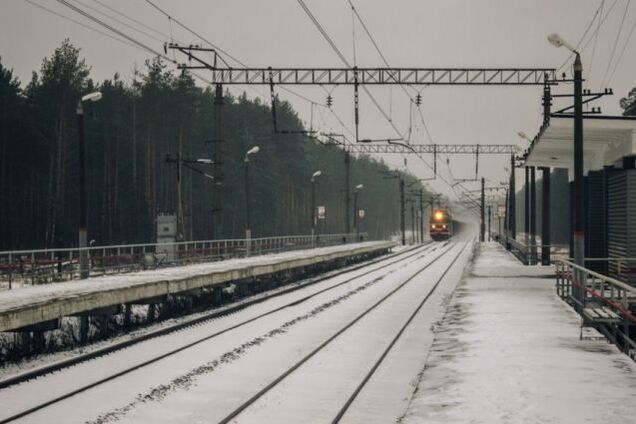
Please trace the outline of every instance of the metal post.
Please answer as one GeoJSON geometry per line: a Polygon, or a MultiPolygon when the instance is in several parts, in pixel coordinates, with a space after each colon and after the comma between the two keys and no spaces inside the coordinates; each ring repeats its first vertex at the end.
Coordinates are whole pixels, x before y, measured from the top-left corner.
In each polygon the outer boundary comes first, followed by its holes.
{"type": "Polygon", "coordinates": [[[480,228],[480,241],[483,242],[485,241],[485,185],[485,178],[482,177],[481,182],[481,196],[480,215],[481,219],[480,228]]]}
{"type": "Polygon", "coordinates": [[[350,209],[350,175],[351,159],[349,153],[345,153],[344,161],[345,163],[345,228],[345,234],[348,235],[351,233],[350,209]]]}
{"type": "Polygon", "coordinates": [[[513,240],[516,239],[516,191],[515,184],[516,186],[515,178],[516,180],[515,158],[513,153],[511,156],[511,178],[509,192],[510,197],[509,200],[509,208],[510,212],[509,215],[510,229],[509,227],[510,236],[513,240]]]}
{"type": "Polygon", "coordinates": [[[551,246],[550,234],[551,230],[550,203],[550,168],[546,167],[541,168],[542,172],[542,224],[541,261],[542,265],[550,265],[551,258],[550,257],[551,246]]]}
{"type": "Polygon", "coordinates": [[[536,265],[537,261],[536,234],[536,178],[535,167],[530,167],[530,259],[532,265],[536,265]]]}
{"type": "Polygon", "coordinates": [[[355,237],[356,241],[358,239],[359,229],[358,204],[357,205],[358,197],[358,191],[357,188],[354,192],[353,214],[355,237]]]}
{"type": "Polygon", "coordinates": [[[87,246],[88,233],[87,214],[86,183],[85,154],[85,140],[83,116],[83,106],[80,99],[77,104],[78,142],[79,181],[79,243],[80,275],[80,279],[88,278],[90,273],[87,246]]]}
{"type": "Polygon", "coordinates": [[[311,229],[312,247],[315,247],[315,237],[316,219],[316,215],[315,192],[316,189],[315,184],[315,180],[313,177],[311,180],[311,229]]]}
{"type": "Polygon", "coordinates": [[[487,230],[488,236],[488,240],[490,243],[491,239],[491,206],[493,205],[488,205],[488,232],[487,230]]]}
{"type": "MultiPolygon", "coordinates": [[[[575,191],[574,195],[575,199],[574,228],[574,259],[576,264],[582,267],[584,266],[585,232],[584,213],[584,175],[583,166],[584,162],[583,137],[583,116],[582,81],[582,65],[579,53],[577,51],[574,64],[574,177],[575,191]]],[[[580,284],[586,284],[583,280],[583,274],[579,271],[576,276],[580,284]]],[[[577,290],[581,295],[578,300],[583,302],[583,290],[577,290]]]]}
{"type": "Polygon", "coordinates": [[[526,250],[525,261],[527,266],[529,263],[529,257],[528,252],[529,244],[530,222],[530,171],[528,166],[525,166],[525,176],[524,193],[525,197],[524,206],[524,242],[526,250]]]}
{"type": "Polygon", "coordinates": [[[404,183],[403,179],[399,176],[400,199],[400,221],[401,235],[401,239],[402,245],[406,245],[405,230],[405,210],[404,187],[404,183]]]}
{"type": "Polygon", "coordinates": [[[410,203],[411,203],[411,230],[412,234],[411,236],[412,244],[415,244],[415,239],[416,233],[415,228],[415,207],[413,199],[410,203]]]}
{"type": "Polygon", "coordinates": [[[223,192],[223,175],[222,171],[223,155],[223,108],[224,102],[222,84],[217,84],[215,88],[214,113],[215,124],[214,129],[213,149],[214,153],[213,160],[213,177],[214,175],[213,186],[212,223],[213,239],[223,237],[223,209],[224,205],[223,192]]]}
{"type": "Polygon", "coordinates": [[[423,243],[424,239],[424,215],[423,210],[424,212],[423,194],[423,190],[421,187],[419,191],[420,209],[420,215],[419,219],[420,231],[420,243],[423,243]]]}
{"type": "Polygon", "coordinates": [[[505,230],[506,242],[506,247],[509,251],[510,249],[510,223],[511,225],[510,212],[509,203],[510,199],[509,190],[506,191],[505,202],[505,210],[506,215],[504,221],[505,230]]]}
{"type": "Polygon", "coordinates": [[[245,230],[246,246],[246,256],[250,256],[251,244],[251,227],[250,204],[250,197],[249,174],[249,160],[246,155],[245,162],[245,200],[246,226],[245,230]]]}

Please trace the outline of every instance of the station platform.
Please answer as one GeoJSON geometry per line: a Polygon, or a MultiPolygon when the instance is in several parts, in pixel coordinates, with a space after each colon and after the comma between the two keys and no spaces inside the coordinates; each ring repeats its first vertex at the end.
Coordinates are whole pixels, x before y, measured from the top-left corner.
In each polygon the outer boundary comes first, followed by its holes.
{"type": "Polygon", "coordinates": [[[481,244],[477,250],[473,265],[453,294],[443,319],[435,329],[435,338],[401,423],[570,423],[590,422],[607,424],[633,422],[636,410],[633,401],[636,396],[636,364],[593,328],[581,328],[581,317],[555,293],[554,267],[526,266],[495,242],[481,244]]]}
{"type": "Polygon", "coordinates": [[[345,262],[350,259],[386,253],[396,246],[396,243],[387,241],[366,242],[295,251],[177,267],[92,278],[87,280],[73,281],[32,286],[9,291],[3,291],[0,297],[0,332],[4,332],[27,327],[69,316],[85,313],[93,310],[137,302],[146,299],[158,298],[168,295],[183,294],[203,288],[222,286],[234,281],[244,280],[338,262],[345,262]]]}

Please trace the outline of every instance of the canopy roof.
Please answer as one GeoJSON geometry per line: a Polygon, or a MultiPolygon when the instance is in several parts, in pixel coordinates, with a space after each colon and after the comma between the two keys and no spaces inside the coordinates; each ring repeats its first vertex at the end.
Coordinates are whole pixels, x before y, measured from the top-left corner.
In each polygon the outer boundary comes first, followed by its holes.
{"type": "MultiPolygon", "coordinates": [[[[589,116],[584,116],[584,172],[601,169],[605,166],[612,164],[623,157],[636,154],[636,117],[612,116],[589,116]]],[[[544,126],[528,150],[526,165],[530,166],[564,168],[569,169],[569,175],[573,176],[574,125],[573,115],[551,115],[548,124],[544,126]]]]}

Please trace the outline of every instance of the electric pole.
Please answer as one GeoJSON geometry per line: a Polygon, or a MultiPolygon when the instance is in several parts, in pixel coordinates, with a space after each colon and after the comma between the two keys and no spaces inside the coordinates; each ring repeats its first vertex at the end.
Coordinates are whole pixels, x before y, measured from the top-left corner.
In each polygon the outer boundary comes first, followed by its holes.
{"type": "Polygon", "coordinates": [[[480,235],[480,241],[483,242],[485,241],[485,186],[485,178],[481,177],[481,203],[480,212],[481,216],[480,235]]]}
{"type": "Polygon", "coordinates": [[[344,159],[345,167],[345,187],[344,191],[345,201],[345,234],[348,236],[351,232],[350,206],[350,176],[351,158],[349,153],[345,153],[344,159]]]}
{"type": "Polygon", "coordinates": [[[405,206],[404,185],[404,181],[401,176],[399,176],[400,200],[400,219],[401,237],[401,241],[402,245],[406,245],[405,230],[405,206]]]}

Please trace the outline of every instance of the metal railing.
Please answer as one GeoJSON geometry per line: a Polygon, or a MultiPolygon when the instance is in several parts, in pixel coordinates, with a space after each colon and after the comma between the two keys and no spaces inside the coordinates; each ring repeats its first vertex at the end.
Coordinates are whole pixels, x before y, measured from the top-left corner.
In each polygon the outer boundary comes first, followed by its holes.
{"type": "MultiPolygon", "coordinates": [[[[556,290],[558,295],[573,306],[576,311],[580,314],[584,322],[597,328],[609,339],[622,348],[625,353],[636,351],[636,345],[629,334],[636,322],[636,317],[632,311],[636,303],[636,287],[614,278],[578,265],[567,259],[559,259],[555,261],[556,273],[556,290]],[[600,312],[595,319],[591,316],[595,310],[600,312]]],[[[631,260],[626,258],[607,258],[599,260],[611,260],[622,259],[626,261],[631,260]]]]}
{"type": "Polygon", "coordinates": [[[190,241],[167,243],[156,243],[98,246],[83,248],[71,248],[0,251],[0,288],[10,289],[16,284],[37,284],[72,280],[80,278],[79,259],[81,254],[86,251],[90,259],[90,276],[96,276],[195,263],[206,262],[294,250],[329,246],[367,240],[367,233],[353,234],[333,234],[284,236],[247,239],[229,239],[190,241]]]}
{"type": "Polygon", "coordinates": [[[567,253],[562,245],[542,245],[539,238],[535,245],[533,251],[532,247],[517,239],[508,238],[504,235],[500,235],[494,232],[493,236],[494,240],[498,242],[507,249],[523,263],[527,265],[542,264],[543,247],[550,247],[550,263],[553,263],[557,260],[567,258],[567,253]]]}

